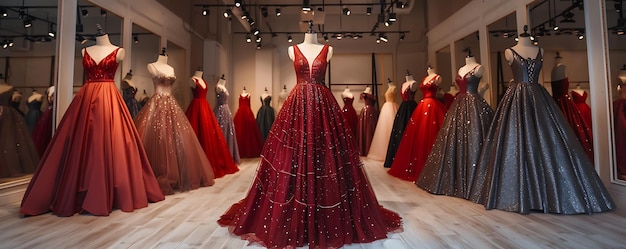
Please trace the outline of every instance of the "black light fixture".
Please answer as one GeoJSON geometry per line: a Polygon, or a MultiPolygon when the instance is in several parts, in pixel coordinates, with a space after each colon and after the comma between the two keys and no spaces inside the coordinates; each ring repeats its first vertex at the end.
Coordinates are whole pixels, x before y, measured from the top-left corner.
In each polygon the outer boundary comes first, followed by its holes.
{"type": "Polygon", "coordinates": [[[256,23],[254,19],[250,17],[248,17],[247,20],[250,26],[256,25],[254,24],[256,23]]]}
{"type": "Polygon", "coordinates": [[[262,46],[260,42],[259,41],[256,45],[256,49],[259,50],[263,47],[262,46]]]}
{"type": "Polygon", "coordinates": [[[396,1],[396,8],[404,9],[406,6],[406,4],[405,3],[400,1],[396,1]]]}
{"type": "Polygon", "coordinates": [[[256,41],[255,39],[256,43],[260,43],[262,40],[261,36],[256,36],[256,41]]]}
{"type": "Polygon", "coordinates": [[[9,47],[13,47],[14,43],[12,39],[9,39],[8,41],[8,45],[9,47]]]}
{"type": "Polygon", "coordinates": [[[276,8],[275,11],[275,13],[277,17],[281,16],[281,8],[276,8]]]}
{"type": "Polygon", "coordinates": [[[32,27],[32,21],[30,17],[27,17],[23,22],[24,28],[28,28],[32,27]]]}
{"type": "Polygon", "coordinates": [[[386,42],[384,43],[388,42],[388,40],[387,36],[383,33],[379,33],[379,39],[384,42],[386,42]]]}
{"type": "Polygon", "coordinates": [[[342,40],[343,36],[343,34],[339,33],[337,34],[336,35],[336,39],[338,40],[342,40]]]}
{"type": "Polygon", "coordinates": [[[293,42],[293,38],[292,38],[291,34],[288,34],[288,38],[287,39],[289,43],[292,43],[293,42]]]}
{"type": "Polygon", "coordinates": [[[256,28],[254,28],[252,32],[253,35],[257,36],[260,32],[260,30],[256,28]]]}
{"type": "Polygon", "coordinates": [[[228,8],[224,11],[223,16],[226,18],[230,18],[232,15],[232,10],[229,8],[228,8]]]}
{"type": "Polygon", "coordinates": [[[137,44],[139,43],[138,36],[137,35],[133,35],[133,41],[136,45],[137,44]]]}
{"type": "Polygon", "coordinates": [[[249,43],[252,41],[252,40],[249,34],[246,34],[246,42],[249,43]]]}
{"type": "Polygon", "coordinates": [[[303,12],[308,12],[312,10],[311,6],[310,5],[310,0],[303,0],[302,9],[303,12]]]}
{"type": "Polygon", "coordinates": [[[400,40],[404,40],[406,35],[404,32],[401,32],[400,35],[400,40]]]}
{"type": "Polygon", "coordinates": [[[268,17],[268,10],[266,6],[262,6],[261,8],[261,12],[263,17],[266,18],[268,17]]]}
{"type": "Polygon", "coordinates": [[[327,33],[323,33],[323,37],[326,42],[330,41],[329,40],[328,35],[327,33]]]}
{"type": "Polygon", "coordinates": [[[235,3],[234,2],[235,7],[241,7],[242,3],[242,0],[236,0],[234,1],[235,3]]]}
{"type": "Polygon", "coordinates": [[[577,35],[579,40],[583,40],[584,38],[584,34],[582,33],[585,33],[581,31],[577,31],[577,35]]]}
{"type": "Polygon", "coordinates": [[[391,22],[396,22],[397,20],[396,13],[392,12],[391,11],[388,15],[388,21],[391,22]]]}
{"type": "Polygon", "coordinates": [[[241,19],[247,19],[249,15],[249,12],[246,10],[244,10],[242,14],[241,19]]]}
{"type": "Polygon", "coordinates": [[[20,8],[18,17],[19,19],[23,19],[26,18],[27,15],[24,9],[22,8],[20,8]]]}
{"type": "Polygon", "coordinates": [[[352,37],[355,41],[356,40],[362,38],[362,35],[360,34],[353,34],[352,37]]]}
{"type": "Polygon", "coordinates": [[[624,35],[625,33],[624,29],[620,28],[616,30],[616,34],[619,35],[624,35]]]}
{"type": "Polygon", "coordinates": [[[377,23],[384,23],[385,21],[385,15],[383,13],[379,13],[377,17],[377,23]]]}
{"type": "Polygon", "coordinates": [[[87,17],[89,15],[89,11],[85,8],[82,8],[81,10],[81,14],[83,17],[87,17]]]}
{"type": "Polygon", "coordinates": [[[366,13],[368,17],[369,16],[372,14],[372,6],[368,6],[366,9],[366,13]]]}
{"type": "Polygon", "coordinates": [[[7,17],[8,15],[8,13],[6,9],[4,8],[0,8],[0,15],[3,17],[7,17]]]}
{"type": "Polygon", "coordinates": [[[573,19],[574,15],[572,12],[565,12],[567,13],[563,14],[564,19],[560,21],[562,22],[560,23],[575,23],[575,20],[573,19]]]}
{"type": "Polygon", "coordinates": [[[208,7],[207,6],[203,6],[202,9],[202,15],[205,16],[209,15],[210,12],[208,7]]]}
{"type": "Polygon", "coordinates": [[[102,17],[106,17],[107,15],[107,14],[106,10],[105,10],[101,8],[100,10],[100,14],[102,17]]]}
{"type": "Polygon", "coordinates": [[[53,23],[49,23],[48,28],[48,35],[51,37],[55,37],[55,34],[53,28],[53,23]]]}
{"type": "Polygon", "coordinates": [[[342,11],[344,15],[349,16],[351,13],[350,9],[346,7],[344,7],[342,11]]]}

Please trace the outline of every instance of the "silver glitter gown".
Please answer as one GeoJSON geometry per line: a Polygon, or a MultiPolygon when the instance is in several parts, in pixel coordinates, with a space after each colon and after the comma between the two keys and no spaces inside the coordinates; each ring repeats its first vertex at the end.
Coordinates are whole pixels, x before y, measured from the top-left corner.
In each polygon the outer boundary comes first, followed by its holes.
{"type": "Polygon", "coordinates": [[[493,110],[485,100],[478,93],[477,89],[481,79],[475,75],[476,67],[463,76],[457,75],[456,83],[460,91],[452,103],[447,113],[442,127],[438,133],[433,147],[428,157],[425,165],[416,183],[419,187],[431,193],[464,198],[468,198],[469,189],[485,134],[489,128],[493,115],[493,110]]]}
{"type": "Polygon", "coordinates": [[[233,117],[228,105],[228,99],[229,93],[220,89],[216,87],[216,98],[217,96],[216,105],[213,110],[217,119],[229,149],[236,164],[240,164],[240,157],[236,138],[236,134],[234,126],[233,117]]]}
{"type": "Polygon", "coordinates": [[[475,202],[484,204],[487,209],[499,209],[507,211],[523,213],[537,212],[567,214],[592,213],[607,211],[616,208],[612,200],[573,131],[561,112],[545,88],[537,83],[542,64],[541,52],[534,58],[523,58],[511,48],[513,55],[512,67],[514,82],[507,90],[494,114],[494,119],[485,138],[469,198],[475,202]]]}

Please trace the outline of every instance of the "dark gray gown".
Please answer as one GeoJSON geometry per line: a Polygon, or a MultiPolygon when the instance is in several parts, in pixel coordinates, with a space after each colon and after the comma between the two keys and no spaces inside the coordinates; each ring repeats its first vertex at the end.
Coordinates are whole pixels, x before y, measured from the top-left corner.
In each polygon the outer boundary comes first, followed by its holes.
{"type": "Polygon", "coordinates": [[[229,94],[227,91],[223,91],[216,88],[216,105],[213,110],[222,131],[227,144],[234,160],[236,164],[240,164],[240,159],[236,137],[236,132],[234,126],[233,117],[228,105],[228,98],[229,94]]]}
{"type": "Polygon", "coordinates": [[[593,213],[606,211],[616,208],[612,200],[589,159],[570,126],[550,95],[537,81],[542,64],[541,52],[534,58],[524,59],[512,49],[513,59],[511,66],[514,78],[514,82],[507,90],[494,114],[494,119],[485,138],[470,195],[471,200],[485,205],[486,209],[495,209],[523,213],[537,212],[566,214],[593,213]]]}

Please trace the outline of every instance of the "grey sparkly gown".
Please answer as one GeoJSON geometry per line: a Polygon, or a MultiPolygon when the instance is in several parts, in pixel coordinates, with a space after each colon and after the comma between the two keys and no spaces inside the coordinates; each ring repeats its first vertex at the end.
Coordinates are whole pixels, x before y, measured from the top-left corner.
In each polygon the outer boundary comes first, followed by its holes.
{"type": "Polygon", "coordinates": [[[173,194],[175,190],[186,191],[214,184],[214,171],[203,150],[192,127],[185,114],[172,95],[171,85],[177,80],[174,76],[155,76],[153,80],[155,93],[137,115],[134,119],[135,124],[148,158],[163,194],[173,194]]]}
{"type": "Polygon", "coordinates": [[[236,164],[240,164],[240,157],[236,138],[236,134],[234,126],[233,117],[228,105],[228,98],[229,94],[227,91],[223,91],[216,86],[216,91],[217,103],[213,110],[222,131],[227,144],[234,160],[236,164]]]}
{"type": "Polygon", "coordinates": [[[425,165],[416,183],[419,187],[431,193],[464,198],[468,198],[470,186],[484,137],[488,130],[493,116],[493,110],[485,100],[478,93],[477,89],[481,79],[475,75],[476,67],[463,76],[457,75],[456,83],[460,90],[447,113],[442,127],[438,133],[433,147],[428,157],[425,165]]]}
{"type": "Polygon", "coordinates": [[[524,59],[512,49],[513,57],[511,67],[515,81],[507,90],[494,114],[494,119],[485,138],[470,195],[471,200],[485,205],[486,209],[499,209],[507,211],[523,213],[537,212],[566,214],[593,213],[606,211],[616,208],[612,200],[573,131],[560,110],[544,87],[537,83],[542,64],[541,52],[534,58],[524,59]]]}

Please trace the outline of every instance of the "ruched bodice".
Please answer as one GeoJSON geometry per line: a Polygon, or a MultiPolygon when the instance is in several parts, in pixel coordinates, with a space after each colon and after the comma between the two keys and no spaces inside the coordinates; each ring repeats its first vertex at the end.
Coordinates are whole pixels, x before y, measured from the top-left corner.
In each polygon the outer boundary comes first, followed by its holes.
{"type": "Polygon", "coordinates": [[[172,90],[171,87],[174,83],[177,77],[173,76],[156,76],[154,77],[153,78],[153,85],[155,90],[155,94],[164,95],[171,95],[172,90]]]}
{"type": "MultiPolygon", "coordinates": [[[[421,92],[422,91],[423,96],[424,100],[426,98],[435,98],[438,89],[438,85],[436,84],[431,80],[431,81],[425,84],[421,84],[420,87],[421,92]]],[[[440,76],[437,76],[434,78],[438,77],[440,76]]]]}
{"type": "Polygon", "coordinates": [[[100,62],[96,63],[92,57],[88,54],[88,49],[85,49],[83,60],[83,66],[85,70],[85,82],[88,83],[92,82],[113,81],[117,70],[118,64],[116,60],[118,52],[120,48],[117,48],[103,59],[100,62]]]}
{"type": "Polygon", "coordinates": [[[477,94],[478,92],[478,87],[481,78],[474,75],[475,71],[478,66],[475,66],[471,71],[467,73],[463,76],[459,75],[457,75],[456,80],[455,80],[458,87],[460,93],[466,93],[477,94]]]}
{"type": "Polygon", "coordinates": [[[298,84],[304,83],[323,84],[325,77],[327,65],[327,59],[328,45],[324,45],[324,46],[313,62],[309,66],[309,62],[307,59],[302,53],[297,45],[293,46],[294,50],[294,68],[296,73],[297,83],[298,84]]]}
{"type": "Polygon", "coordinates": [[[531,58],[525,59],[514,50],[511,47],[510,49],[513,55],[513,61],[511,64],[511,68],[513,73],[513,77],[516,83],[537,83],[539,75],[542,65],[542,61],[541,50],[538,50],[536,58],[531,58]]]}
{"type": "Polygon", "coordinates": [[[412,87],[408,87],[401,93],[402,97],[402,100],[405,101],[414,101],[415,97],[415,95],[416,91],[412,91],[411,88],[412,87]]]}
{"type": "Polygon", "coordinates": [[[193,79],[196,85],[196,88],[192,91],[193,93],[193,98],[195,99],[199,98],[202,99],[206,99],[207,91],[208,88],[205,81],[204,87],[198,83],[198,79],[194,79],[196,78],[193,79]]]}
{"type": "Polygon", "coordinates": [[[353,104],[354,98],[352,97],[343,97],[344,106],[353,106],[353,104]]]}
{"type": "Polygon", "coordinates": [[[224,105],[228,103],[228,99],[229,93],[226,91],[222,91],[217,93],[216,94],[216,104],[217,106],[224,105]]]}
{"type": "Polygon", "coordinates": [[[385,93],[385,101],[388,102],[395,102],[396,96],[396,86],[392,86],[394,85],[390,86],[389,87],[385,93]]]}

